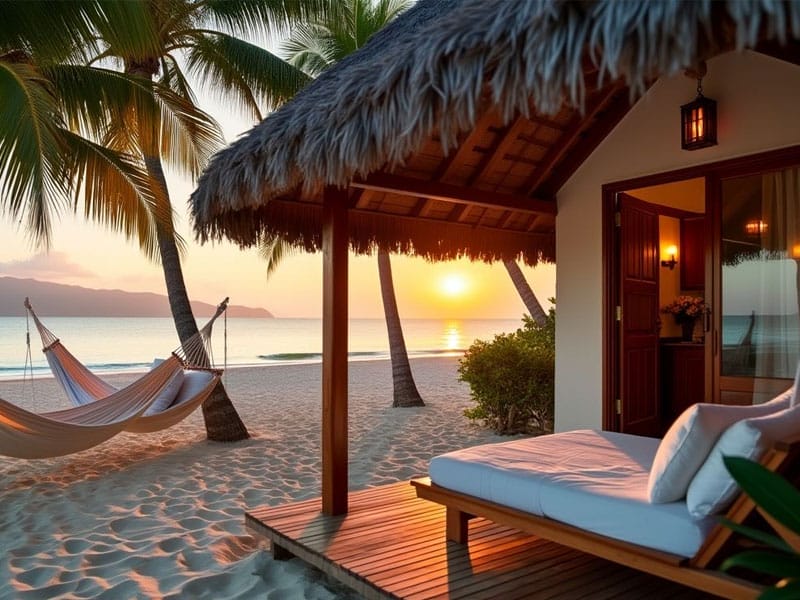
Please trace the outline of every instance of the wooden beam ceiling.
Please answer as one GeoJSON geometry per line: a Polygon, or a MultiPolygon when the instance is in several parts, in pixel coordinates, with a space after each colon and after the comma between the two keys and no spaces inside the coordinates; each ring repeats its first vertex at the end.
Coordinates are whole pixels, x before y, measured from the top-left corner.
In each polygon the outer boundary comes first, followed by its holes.
{"type": "Polygon", "coordinates": [[[602,111],[596,111],[592,125],[580,133],[571,149],[561,162],[554,165],[549,174],[537,188],[529,188],[532,197],[552,198],[572,175],[629,111],[632,106],[627,88],[619,88],[616,93],[605,101],[602,111]]]}
{"type": "MultiPolygon", "coordinates": [[[[497,136],[489,151],[482,159],[474,171],[468,178],[464,184],[465,187],[470,187],[480,181],[494,170],[500,161],[504,159],[508,151],[517,140],[520,133],[528,122],[519,114],[515,119],[505,126],[497,136]]],[[[449,217],[450,221],[461,221],[467,212],[467,205],[455,206],[449,217]]]]}
{"type": "Polygon", "coordinates": [[[363,180],[357,180],[350,183],[351,187],[409,196],[425,197],[435,200],[488,208],[509,209],[521,212],[550,214],[555,215],[557,211],[555,203],[517,195],[489,192],[472,188],[441,183],[382,173],[376,173],[363,180]]]}
{"type": "MultiPolygon", "coordinates": [[[[587,102],[587,108],[585,114],[576,113],[570,125],[562,134],[557,143],[553,145],[543,159],[518,191],[527,195],[532,195],[538,190],[542,183],[550,177],[552,170],[566,155],[573,147],[586,130],[592,127],[597,118],[608,106],[620,89],[620,86],[611,86],[595,93],[587,102]]],[[[575,168],[580,164],[576,163],[575,168]]]]}
{"type": "MultiPolygon", "coordinates": [[[[430,180],[437,181],[442,181],[447,179],[452,176],[453,172],[460,166],[473,150],[480,140],[486,130],[498,117],[494,111],[486,111],[476,123],[473,129],[465,137],[461,142],[457,150],[447,155],[432,176],[430,180]]],[[[417,205],[413,214],[415,216],[426,216],[430,208],[431,203],[427,198],[422,203],[417,205]]]]}

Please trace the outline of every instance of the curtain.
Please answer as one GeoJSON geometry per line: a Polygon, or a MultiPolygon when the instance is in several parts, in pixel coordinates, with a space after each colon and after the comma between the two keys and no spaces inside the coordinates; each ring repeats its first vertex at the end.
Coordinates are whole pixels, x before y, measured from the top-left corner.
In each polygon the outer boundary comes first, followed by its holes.
{"type": "Polygon", "coordinates": [[[762,220],[767,226],[761,237],[762,252],[753,258],[759,262],[758,268],[757,297],[753,298],[755,306],[755,326],[752,338],[755,355],[755,376],[767,378],[791,378],[795,372],[800,354],[800,215],[800,167],[774,172],[762,175],[762,220]]]}

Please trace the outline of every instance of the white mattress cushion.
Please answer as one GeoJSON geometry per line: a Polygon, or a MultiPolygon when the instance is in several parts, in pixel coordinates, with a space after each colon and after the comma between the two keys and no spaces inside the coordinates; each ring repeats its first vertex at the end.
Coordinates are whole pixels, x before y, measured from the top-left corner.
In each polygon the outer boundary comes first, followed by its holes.
{"type": "Polygon", "coordinates": [[[687,506],[690,513],[697,518],[716,514],[726,509],[738,492],[738,487],[723,463],[723,456],[738,456],[758,461],[772,444],[777,441],[792,442],[800,440],[800,404],[777,412],[737,422],[722,434],[706,460],[690,484],[687,493],[687,506]]]}
{"type": "Polygon", "coordinates": [[[705,461],[714,445],[725,430],[738,421],[771,413],[786,407],[790,401],[791,393],[787,391],[770,402],[758,405],[740,406],[702,403],[692,405],[679,416],[666,433],[659,446],[649,476],[647,490],[649,500],[654,503],[674,502],[683,499],[693,478],[705,461]]]}
{"type": "Polygon", "coordinates": [[[537,515],[554,519],[591,532],[684,556],[693,556],[715,522],[712,518],[696,520],[689,515],[685,502],[651,505],[647,496],[648,473],[659,442],[655,439],[616,433],[581,430],[464,449],[435,457],[430,463],[430,477],[437,485],[537,515]]]}

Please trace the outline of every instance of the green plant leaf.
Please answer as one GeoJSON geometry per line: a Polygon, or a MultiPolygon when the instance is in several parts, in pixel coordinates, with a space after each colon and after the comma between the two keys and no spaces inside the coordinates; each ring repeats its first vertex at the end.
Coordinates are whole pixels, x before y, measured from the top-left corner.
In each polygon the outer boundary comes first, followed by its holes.
{"type": "Polygon", "coordinates": [[[761,543],[780,551],[789,553],[793,552],[791,546],[778,536],[758,529],[742,525],[731,521],[726,518],[721,518],[720,523],[734,531],[761,543]]]}
{"type": "Polygon", "coordinates": [[[749,550],[737,554],[725,560],[721,566],[722,570],[726,571],[736,567],[743,567],[761,573],[783,578],[789,577],[794,578],[800,577],[800,555],[791,555],[765,550],[749,550]]]}
{"type": "Polygon", "coordinates": [[[794,580],[781,582],[775,586],[767,589],[758,596],[759,600],[797,600],[800,596],[800,581],[794,580]]]}
{"type": "Polygon", "coordinates": [[[735,480],[757,505],[780,523],[796,533],[800,533],[800,493],[793,486],[780,476],[757,463],[740,457],[724,457],[724,463],[735,480]]]}

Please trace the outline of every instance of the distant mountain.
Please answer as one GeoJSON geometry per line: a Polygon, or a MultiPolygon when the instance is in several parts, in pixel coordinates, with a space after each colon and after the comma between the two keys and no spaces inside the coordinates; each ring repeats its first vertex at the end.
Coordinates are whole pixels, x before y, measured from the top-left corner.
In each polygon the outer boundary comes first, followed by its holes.
{"type": "MultiPolygon", "coordinates": [[[[39,281],[32,279],[23,279],[8,277],[0,277],[0,316],[24,316],[23,299],[28,296],[37,314],[44,316],[90,317],[171,317],[167,296],[150,293],[128,292],[118,290],[101,290],[39,281]]],[[[273,318],[272,314],[265,309],[233,305],[229,305],[228,312],[229,317],[273,318]]],[[[210,317],[216,309],[216,305],[195,301],[191,305],[196,317],[210,317]]]]}

